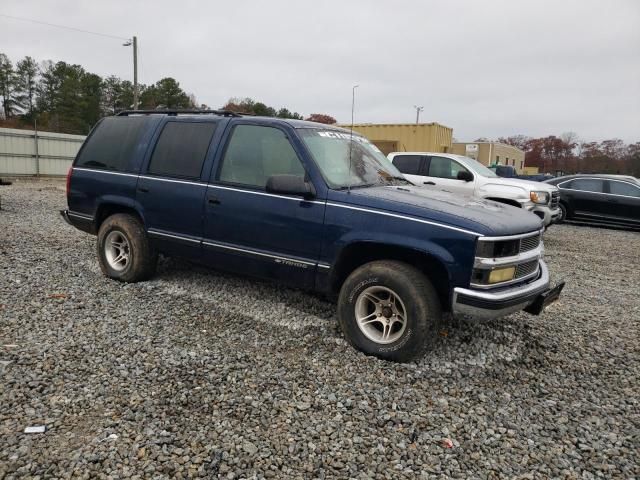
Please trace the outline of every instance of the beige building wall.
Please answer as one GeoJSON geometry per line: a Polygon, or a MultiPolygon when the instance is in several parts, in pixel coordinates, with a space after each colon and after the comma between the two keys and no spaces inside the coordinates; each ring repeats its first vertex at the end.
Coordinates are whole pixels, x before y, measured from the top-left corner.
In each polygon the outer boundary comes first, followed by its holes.
{"type": "Polygon", "coordinates": [[[507,144],[496,142],[457,142],[452,144],[451,152],[457,154],[469,156],[476,159],[486,166],[497,164],[514,166],[516,170],[519,174],[524,174],[525,168],[525,152],[518,148],[507,144]]]}
{"type": "MultiPolygon", "coordinates": [[[[391,152],[400,151],[416,151],[449,152],[452,144],[452,129],[437,123],[430,123],[426,124],[357,124],[353,126],[355,131],[365,136],[377,146],[385,155],[391,152]]],[[[352,125],[340,125],[344,128],[350,129],[352,125]]]]}

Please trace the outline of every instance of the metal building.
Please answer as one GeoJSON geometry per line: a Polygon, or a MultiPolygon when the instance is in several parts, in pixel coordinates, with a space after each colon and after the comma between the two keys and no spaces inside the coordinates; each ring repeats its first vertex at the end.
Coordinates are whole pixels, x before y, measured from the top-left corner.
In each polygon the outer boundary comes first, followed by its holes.
{"type": "Polygon", "coordinates": [[[496,165],[513,165],[518,173],[523,174],[525,170],[525,152],[514,146],[498,142],[457,142],[452,145],[450,152],[456,154],[468,156],[477,160],[486,166],[496,165]]]}
{"type": "MultiPolygon", "coordinates": [[[[435,123],[422,123],[420,124],[354,124],[354,131],[362,134],[375,144],[385,155],[391,152],[404,151],[412,151],[449,152],[452,144],[452,128],[435,123]]],[[[352,125],[340,125],[344,128],[350,129],[352,125]]]]}

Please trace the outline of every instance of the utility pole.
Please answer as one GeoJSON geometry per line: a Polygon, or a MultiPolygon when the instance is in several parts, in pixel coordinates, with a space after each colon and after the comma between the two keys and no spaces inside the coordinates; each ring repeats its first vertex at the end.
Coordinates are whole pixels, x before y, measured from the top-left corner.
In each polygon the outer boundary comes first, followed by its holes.
{"type": "Polygon", "coordinates": [[[348,192],[350,195],[351,189],[351,176],[352,154],[353,134],[354,122],[355,100],[355,90],[360,86],[355,84],[352,88],[352,97],[351,120],[350,138],[349,145],[349,164],[348,177],[349,175],[348,184],[348,192]]]}
{"type": "Polygon", "coordinates": [[[137,37],[133,35],[132,39],[123,44],[123,46],[133,46],[133,56],[134,78],[134,100],[133,109],[138,111],[139,99],[139,93],[137,75],[138,66],[137,57],[137,37]]]}
{"type": "Polygon", "coordinates": [[[414,107],[416,110],[416,124],[419,124],[419,120],[420,112],[421,112],[425,109],[424,108],[423,106],[418,106],[414,105],[414,107]]]}
{"type": "Polygon", "coordinates": [[[36,170],[36,176],[40,177],[40,163],[39,148],[38,135],[37,122],[37,118],[34,118],[34,148],[35,152],[36,170]]]}
{"type": "Polygon", "coordinates": [[[134,73],[134,110],[138,110],[139,98],[138,86],[137,71],[137,37],[133,35],[133,51],[134,73]]]}

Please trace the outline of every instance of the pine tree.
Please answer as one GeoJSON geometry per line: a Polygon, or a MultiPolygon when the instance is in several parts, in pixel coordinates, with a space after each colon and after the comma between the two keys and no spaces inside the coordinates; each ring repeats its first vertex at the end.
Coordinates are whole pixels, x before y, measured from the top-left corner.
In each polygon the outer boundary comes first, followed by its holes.
{"type": "Polygon", "coordinates": [[[36,106],[36,91],[38,72],[38,68],[37,64],[33,58],[28,56],[17,63],[15,76],[16,80],[16,100],[17,104],[24,113],[23,117],[30,122],[34,117],[36,106]]]}
{"type": "Polygon", "coordinates": [[[2,113],[5,118],[11,118],[17,111],[18,106],[15,97],[15,90],[16,78],[12,63],[8,57],[4,54],[0,53],[0,95],[2,98],[2,113]]]}

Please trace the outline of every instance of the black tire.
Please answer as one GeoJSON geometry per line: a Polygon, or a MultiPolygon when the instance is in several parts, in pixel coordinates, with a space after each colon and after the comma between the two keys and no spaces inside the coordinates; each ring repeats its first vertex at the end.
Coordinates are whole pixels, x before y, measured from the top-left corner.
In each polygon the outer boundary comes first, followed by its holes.
{"type": "Polygon", "coordinates": [[[145,232],[143,225],[137,217],[129,214],[114,214],[103,221],[100,227],[97,238],[97,250],[100,267],[105,276],[120,281],[130,283],[145,280],[151,277],[155,272],[158,256],[156,251],[150,243],[145,232]],[[127,247],[128,261],[122,269],[113,268],[107,257],[106,239],[114,232],[121,234],[128,243],[127,247]]]}
{"type": "Polygon", "coordinates": [[[557,220],[556,219],[556,223],[563,223],[568,217],[568,207],[562,202],[559,203],[560,214],[557,220]]]}
{"type": "MultiPolygon", "coordinates": [[[[388,260],[370,262],[361,266],[351,273],[342,286],[338,301],[338,315],[341,328],[349,342],[357,349],[367,354],[391,361],[406,362],[420,357],[434,346],[438,338],[438,330],[442,320],[442,313],[439,298],[432,284],[422,272],[403,262],[388,260]],[[398,296],[406,312],[405,328],[396,332],[401,335],[391,343],[378,343],[365,334],[356,319],[356,310],[361,304],[359,300],[365,292],[376,286],[389,289],[398,296]]],[[[371,320],[374,329],[384,328],[381,323],[371,320]]]]}

